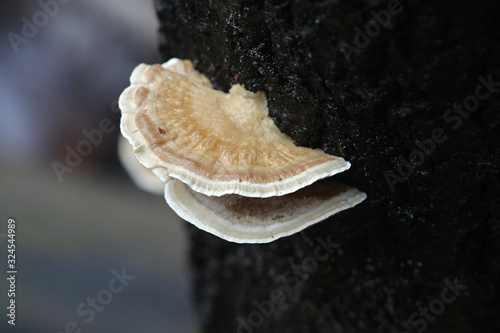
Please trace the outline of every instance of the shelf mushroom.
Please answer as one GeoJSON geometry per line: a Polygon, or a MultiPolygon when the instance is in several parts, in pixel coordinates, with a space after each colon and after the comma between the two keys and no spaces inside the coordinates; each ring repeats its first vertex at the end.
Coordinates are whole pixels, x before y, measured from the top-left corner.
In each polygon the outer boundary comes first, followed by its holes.
{"type": "Polygon", "coordinates": [[[171,177],[186,183],[194,190],[203,194],[219,196],[230,193],[251,197],[267,197],[287,194],[293,192],[318,180],[346,170],[351,166],[343,158],[329,155],[320,150],[296,146],[290,138],[280,132],[268,115],[266,98],[263,92],[252,93],[239,85],[233,86],[228,94],[212,88],[208,80],[193,69],[191,62],[174,59],[163,65],[138,65],[131,75],[131,85],[120,96],[119,104],[122,111],[121,131],[124,136],[131,142],[138,159],[147,167],[152,169],[164,182],[171,177]]]}
{"type": "Polygon", "coordinates": [[[174,58],[162,65],[138,65],[131,75],[131,84],[120,96],[119,105],[122,112],[121,127],[122,134],[130,143],[137,158],[146,168],[150,169],[166,184],[165,197],[170,206],[182,217],[201,228],[227,240],[238,242],[257,243],[267,242],[294,233],[341,210],[349,208],[364,200],[365,194],[354,189],[342,186],[331,191],[329,199],[311,206],[310,198],[297,199],[297,195],[289,195],[324,178],[332,176],[349,168],[350,164],[342,158],[326,154],[321,150],[295,146],[291,139],[280,132],[268,115],[267,102],[264,92],[252,93],[240,85],[234,85],[228,93],[213,89],[208,79],[194,70],[191,62],[174,58]],[[238,213],[245,204],[254,206],[269,205],[278,211],[286,206],[291,215],[286,219],[280,219],[281,213],[256,214],[253,218],[262,218],[262,222],[245,220],[238,213]],[[206,218],[208,210],[220,219],[206,218]],[[235,200],[241,203],[235,206],[226,204],[235,200]],[[297,209],[284,202],[289,199],[297,209]],[[228,207],[239,211],[227,211],[228,207]],[[298,219],[298,215],[310,216],[298,219]],[[304,206],[300,207],[301,199],[304,206]]]}
{"type": "Polygon", "coordinates": [[[176,180],[170,180],[165,187],[165,198],[172,209],[182,218],[190,222],[199,228],[226,240],[238,243],[266,243],[298,232],[338,212],[352,207],[360,203],[366,198],[366,194],[354,188],[330,182],[320,181],[287,195],[264,198],[254,198],[231,194],[220,196],[207,196],[194,191],[188,185],[176,180]]]}

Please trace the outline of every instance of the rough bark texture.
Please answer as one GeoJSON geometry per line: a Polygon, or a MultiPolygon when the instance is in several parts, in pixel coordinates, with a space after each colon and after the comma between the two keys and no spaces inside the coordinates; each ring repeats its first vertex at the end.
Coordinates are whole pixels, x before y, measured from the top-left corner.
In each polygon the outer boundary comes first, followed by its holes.
{"type": "Polygon", "coordinates": [[[500,328],[500,147],[500,100],[497,91],[485,98],[469,116],[449,111],[455,104],[472,103],[481,76],[500,82],[500,3],[496,1],[400,1],[400,13],[391,15],[391,22],[376,32],[376,20],[370,24],[369,43],[356,36],[355,26],[363,31],[375,12],[388,9],[387,1],[237,1],[157,0],[156,6],[161,24],[161,53],[164,59],[175,57],[192,59],[198,70],[210,77],[215,88],[226,90],[236,82],[253,91],[263,90],[267,93],[270,115],[282,131],[292,137],[298,145],[319,148],[330,154],[344,156],[352,165],[351,169],[335,178],[367,193],[368,199],[358,207],[341,213],[298,234],[264,245],[236,245],[189,226],[195,300],[203,332],[417,332],[498,332],[500,328]],[[451,297],[445,280],[468,287],[452,301],[443,303],[451,297]],[[316,247],[329,240],[338,244],[332,253],[315,251],[316,247]],[[273,290],[282,290],[284,303],[270,305],[273,290]],[[437,128],[442,132],[437,143],[429,144],[437,128]],[[421,149],[415,140],[426,143],[421,149]]]}

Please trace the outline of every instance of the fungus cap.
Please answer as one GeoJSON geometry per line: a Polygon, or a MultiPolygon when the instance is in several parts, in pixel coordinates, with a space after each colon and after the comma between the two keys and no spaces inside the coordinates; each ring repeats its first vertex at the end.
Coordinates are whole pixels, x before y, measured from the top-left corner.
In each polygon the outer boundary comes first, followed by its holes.
{"type": "Polygon", "coordinates": [[[131,84],[120,96],[119,104],[122,112],[121,131],[133,146],[135,154],[142,164],[153,171],[165,183],[170,177],[180,180],[196,191],[206,195],[219,196],[232,193],[250,197],[269,197],[291,193],[316,181],[348,169],[351,165],[342,158],[326,154],[320,150],[296,146],[290,138],[280,132],[268,115],[265,92],[253,93],[236,84],[226,93],[213,89],[208,79],[194,70],[191,61],[172,59],[163,65],[150,65],[140,64],[132,73],[131,84]]]}
{"type": "Polygon", "coordinates": [[[228,241],[239,243],[267,243],[298,232],[336,213],[354,206],[365,200],[366,194],[354,188],[334,183],[330,181],[320,181],[288,195],[265,198],[251,198],[233,194],[218,197],[205,195],[196,192],[178,180],[170,180],[165,187],[165,199],[173,210],[181,217],[199,228],[215,235],[228,241]]]}

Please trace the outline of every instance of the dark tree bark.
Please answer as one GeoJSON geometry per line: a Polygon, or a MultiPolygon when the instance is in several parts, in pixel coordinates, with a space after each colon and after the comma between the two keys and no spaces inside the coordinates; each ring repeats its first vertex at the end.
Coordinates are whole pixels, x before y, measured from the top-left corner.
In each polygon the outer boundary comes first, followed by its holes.
{"type": "Polygon", "coordinates": [[[212,80],[214,87],[227,91],[232,84],[239,83],[251,91],[266,91],[271,116],[277,125],[299,145],[323,149],[326,153],[345,157],[352,165],[351,170],[334,177],[367,193],[368,199],[359,206],[336,215],[298,234],[265,245],[244,245],[232,244],[189,226],[195,302],[203,330],[209,332],[414,332],[500,332],[500,184],[499,180],[500,150],[500,101],[498,93],[500,78],[500,1],[419,1],[401,0],[399,6],[392,6],[398,1],[235,1],[157,0],[156,6],[161,24],[161,53],[164,59],[175,57],[192,59],[197,69],[212,80]],[[327,241],[336,243],[329,252],[316,248],[327,241]]]}

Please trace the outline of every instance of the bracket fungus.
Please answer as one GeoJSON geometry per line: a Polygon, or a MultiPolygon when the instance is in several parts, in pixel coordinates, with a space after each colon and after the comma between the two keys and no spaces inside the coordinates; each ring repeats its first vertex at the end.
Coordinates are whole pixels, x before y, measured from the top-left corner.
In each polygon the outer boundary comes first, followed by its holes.
{"type": "Polygon", "coordinates": [[[234,85],[228,94],[213,89],[208,79],[194,70],[190,61],[182,61],[175,59],[163,65],[138,65],[131,75],[131,85],[120,96],[119,104],[122,111],[121,129],[123,134],[132,144],[137,157],[146,167],[151,168],[165,183],[170,176],[189,185],[193,190],[208,195],[218,196],[231,193],[252,197],[267,197],[287,194],[293,192],[318,180],[346,170],[351,166],[343,158],[329,155],[320,150],[296,146],[290,138],[282,133],[268,116],[266,96],[264,92],[251,93],[239,85],[234,85]]]}
{"type": "Polygon", "coordinates": [[[360,203],[366,198],[366,194],[354,188],[330,182],[326,183],[321,181],[286,195],[263,198],[254,198],[231,194],[218,197],[214,196],[207,196],[194,191],[185,184],[177,180],[173,180],[168,182],[165,188],[165,198],[172,209],[182,218],[190,222],[199,228],[226,240],[238,243],[266,243],[298,232],[338,212],[352,207],[360,203]]]}
{"type": "MultiPolygon", "coordinates": [[[[268,115],[265,92],[252,93],[240,85],[234,85],[228,93],[213,89],[209,80],[194,69],[190,61],[173,58],[162,65],[137,65],[131,76],[131,84],[120,96],[119,105],[122,112],[121,131],[133,148],[133,152],[142,165],[154,172],[165,185],[165,198],[177,214],[200,228],[229,241],[248,243],[264,243],[295,233],[337,212],[354,206],[366,198],[365,194],[353,188],[338,184],[326,186],[317,181],[348,169],[351,165],[340,157],[329,155],[320,150],[296,146],[289,137],[281,133],[268,115]]],[[[144,170],[127,166],[128,172],[142,174],[144,170]]],[[[122,157],[123,164],[130,162],[130,158],[122,157]]],[[[138,175],[133,176],[137,182],[141,179],[138,175]]]]}

